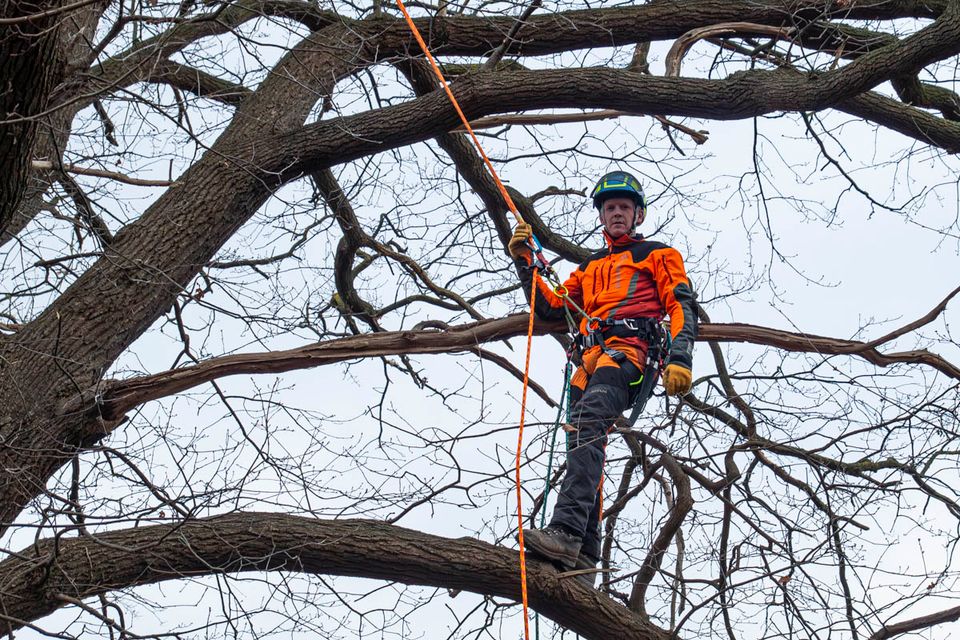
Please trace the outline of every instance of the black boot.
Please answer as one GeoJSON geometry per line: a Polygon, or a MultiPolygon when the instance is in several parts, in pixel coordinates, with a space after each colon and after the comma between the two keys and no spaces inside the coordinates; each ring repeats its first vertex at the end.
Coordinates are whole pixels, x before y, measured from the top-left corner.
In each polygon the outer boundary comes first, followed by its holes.
{"type": "Polygon", "coordinates": [[[557,527],[549,526],[542,529],[523,529],[524,545],[527,551],[558,563],[567,569],[573,568],[577,562],[581,545],[581,538],[571,534],[557,527]]]}

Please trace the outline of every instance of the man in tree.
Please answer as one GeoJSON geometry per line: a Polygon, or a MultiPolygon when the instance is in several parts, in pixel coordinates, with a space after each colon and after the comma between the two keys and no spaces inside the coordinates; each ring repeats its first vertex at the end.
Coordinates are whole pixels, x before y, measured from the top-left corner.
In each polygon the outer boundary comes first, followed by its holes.
{"type": "MultiPolygon", "coordinates": [[[[607,434],[614,420],[635,400],[645,371],[649,345],[659,342],[658,322],[668,313],[672,340],[663,373],[663,382],[667,395],[683,395],[691,389],[692,348],[697,334],[696,298],[685,272],[682,257],[676,249],[632,234],[646,215],[646,200],[640,183],[629,173],[616,171],[603,176],[592,191],[607,247],[580,264],[557,293],[536,274],[537,292],[535,311],[542,320],[562,319],[567,312],[587,314],[580,319],[577,343],[581,351],[581,363],[572,379],[570,423],[575,430],[568,440],[567,468],[550,524],[544,529],[523,530],[526,550],[568,568],[595,568],[600,556],[601,483],[607,434]]],[[[508,246],[526,290],[530,290],[533,259],[528,243],[532,233],[530,225],[519,224],[508,246]]],[[[593,586],[594,574],[584,574],[584,582],[593,586]]]]}

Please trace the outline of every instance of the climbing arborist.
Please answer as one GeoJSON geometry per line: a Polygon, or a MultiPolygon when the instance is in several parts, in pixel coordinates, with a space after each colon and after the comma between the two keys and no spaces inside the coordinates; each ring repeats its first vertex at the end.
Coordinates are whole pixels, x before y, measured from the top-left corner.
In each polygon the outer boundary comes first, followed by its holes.
{"type": "MultiPolygon", "coordinates": [[[[589,256],[556,291],[536,273],[537,291],[535,313],[543,320],[563,319],[568,313],[580,315],[578,342],[581,362],[571,381],[570,418],[566,472],[549,525],[542,529],[524,529],[525,549],[569,569],[593,569],[601,556],[600,526],[601,484],[607,435],[617,417],[632,404],[642,386],[651,392],[658,367],[649,367],[648,354],[660,347],[661,319],[669,314],[670,347],[663,361],[662,381],[667,395],[683,395],[690,390],[692,379],[692,350],[698,327],[694,292],[688,280],[680,253],[674,248],[633,234],[646,215],[646,199],[639,181],[630,173],[615,171],[604,175],[591,192],[602,225],[606,248],[589,256]]],[[[530,225],[519,224],[508,245],[526,289],[530,291],[534,260],[528,243],[532,233],[530,225]]],[[[594,585],[594,572],[578,576],[585,584],[594,585]]]]}

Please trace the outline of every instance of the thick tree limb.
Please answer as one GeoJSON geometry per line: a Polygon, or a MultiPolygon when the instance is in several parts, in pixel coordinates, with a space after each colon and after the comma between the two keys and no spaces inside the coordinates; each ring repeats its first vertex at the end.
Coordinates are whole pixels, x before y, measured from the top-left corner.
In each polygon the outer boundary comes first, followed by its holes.
{"type": "MultiPolygon", "coordinates": [[[[500,319],[486,320],[452,327],[445,331],[406,331],[382,332],[332,340],[290,350],[225,356],[208,360],[193,366],[127,380],[106,381],[80,398],[74,398],[62,408],[65,414],[93,410],[107,420],[114,420],[144,402],[165,397],[225,376],[243,374],[274,374],[362,358],[407,354],[451,353],[477,350],[477,345],[526,334],[526,314],[517,314],[500,319]]],[[[879,366],[901,363],[924,364],[934,368],[960,381],[960,368],[927,351],[882,354],[868,343],[798,333],[739,323],[723,324],[705,323],[700,326],[699,341],[740,342],[776,347],[785,351],[857,356],[879,366]]],[[[562,323],[536,322],[536,335],[566,331],[562,323]]]]}
{"type": "MultiPolygon", "coordinates": [[[[677,38],[691,30],[717,24],[738,21],[777,26],[794,19],[890,19],[910,17],[936,18],[944,9],[946,1],[927,3],[890,0],[874,3],[864,0],[839,4],[825,0],[807,3],[798,11],[796,3],[786,0],[758,3],[747,0],[732,2],[685,0],[681,2],[655,3],[614,9],[569,11],[531,17],[526,20],[522,41],[514,42],[505,53],[511,55],[538,56],[595,46],[599,43],[622,45],[677,38]]],[[[97,89],[81,102],[82,106],[100,92],[146,80],[155,64],[167,64],[169,56],[202,38],[219,35],[261,16],[284,17],[301,21],[314,31],[338,22],[364,39],[373,63],[418,49],[403,20],[382,15],[364,20],[352,20],[323,11],[308,3],[294,0],[246,0],[209,14],[190,19],[107,60],[92,70],[97,89]]],[[[428,35],[430,47],[436,55],[483,56],[503,43],[503,37],[516,23],[516,19],[456,15],[435,19],[420,18],[415,20],[419,29],[428,35]]],[[[61,99],[67,99],[73,92],[61,92],[61,99]]]]}
{"type": "Polygon", "coordinates": [[[925,143],[937,146],[952,154],[960,153],[960,127],[957,123],[939,118],[923,110],[906,105],[901,102],[874,92],[868,92],[840,102],[834,105],[836,109],[874,123],[925,143]]]}
{"type": "MultiPolygon", "coordinates": [[[[477,345],[527,333],[527,315],[519,314],[502,319],[482,321],[454,327],[447,331],[400,331],[366,334],[322,342],[302,348],[273,352],[224,356],[193,366],[126,381],[117,381],[101,385],[90,399],[97,397],[98,411],[108,420],[121,416],[132,408],[152,399],[160,398],[227,375],[278,373],[360,358],[408,354],[449,353],[476,349],[477,345]]],[[[562,327],[541,323],[535,328],[538,336],[562,327]]],[[[81,406],[75,399],[65,409],[67,413],[82,410],[81,406]]]]}
{"type": "Polygon", "coordinates": [[[881,353],[867,343],[851,340],[832,338],[810,334],[793,333],[781,330],[737,323],[720,325],[704,325],[698,340],[714,340],[720,342],[742,342],[776,347],[789,351],[815,353],[826,355],[852,355],[860,357],[880,367],[884,367],[899,363],[925,364],[956,380],[960,380],[960,368],[941,357],[926,350],[918,350],[890,353],[881,353]]]}
{"type": "MultiPolygon", "coordinates": [[[[795,20],[864,19],[880,20],[911,17],[936,18],[950,5],[946,0],[931,3],[917,2],[854,0],[842,3],[820,0],[799,4],[790,0],[767,0],[761,3],[748,0],[679,0],[597,10],[588,9],[531,16],[525,23],[522,40],[509,48],[507,55],[530,56],[546,55],[593,46],[622,46],[651,41],[675,39],[696,28],[736,21],[779,26],[795,20]]],[[[498,46],[515,22],[513,18],[480,18],[457,15],[434,20],[417,19],[417,26],[424,33],[432,52],[437,55],[484,55],[498,46]]],[[[379,45],[387,53],[416,50],[416,45],[402,21],[391,17],[366,21],[380,37],[379,45]]]]}
{"type": "MultiPolygon", "coordinates": [[[[520,596],[517,552],[469,538],[447,539],[368,519],[328,521],[275,513],[237,513],[209,518],[109,532],[94,536],[39,542],[0,563],[0,610],[9,617],[29,622],[55,611],[71,598],[81,600],[116,590],[191,576],[226,574],[251,571],[278,571],[363,577],[409,584],[423,584],[518,600],[520,596]]],[[[528,564],[528,585],[531,607],[560,624],[588,639],[630,638],[637,640],[666,640],[667,634],[607,597],[557,573],[549,564],[530,560],[528,564]]]]}
{"type": "MultiPolygon", "coordinates": [[[[876,94],[858,95],[883,75],[842,73],[859,63],[852,63],[839,70],[815,76],[787,70],[742,72],[723,80],[657,78],[615,69],[590,69],[507,72],[491,76],[474,76],[452,85],[464,112],[472,119],[485,113],[549,108],[616,108],[641,113],[698,117],[725,120],[741,119],[778,111],[815,111],[834,106],[951,151],[960,148],[960,124],[927,115],[911,122],[913,116],[922,112],[876,94]]],[[[399,106],[306,126],[297,132],[256,142],[258,148],[277,149],[277,153],[261,158],[260,169],[268,169],[284,183],[317,168],[417,142],[455,128],[457,120],[443,95],[431,94],[399,106]]]]}
{"type": "Polygon", "coordinates": [[[936,625],[948,622],[952,622],[960,619],[960,605],[946,610],[905,621],[888,625],[884,627],[870,636],[869,640],[885,640],[904,633],[926,629],[936,625]]]}
{"type": "Polygon", "coordinates": [[[0,11],[0,22],[11,25],[20,21],[16,28],[6,27],[0,41],[0,138],[0,234],[6,229],[18,208],[26,188],[30,162],[35,147],[38,130],[37,116],[47,110],[52,93],[64,76],[64,62],[60,57],[58,14],[68,7],[58,2],[53,3],[11,1],[4,2],[0,11]]]}

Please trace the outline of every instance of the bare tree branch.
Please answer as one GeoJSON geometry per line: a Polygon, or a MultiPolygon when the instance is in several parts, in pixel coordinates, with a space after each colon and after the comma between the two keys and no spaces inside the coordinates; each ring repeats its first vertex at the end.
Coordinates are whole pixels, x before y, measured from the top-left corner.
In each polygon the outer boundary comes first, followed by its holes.
{"type": "Polygon", "coordinates": [[[746,22],[729,22],[691,30],[676,40],[668,52],[665,59],[666,71],[666,77],[679,77],[682,59],[690,48],[699,40],[724,36],[766,35],[778,38],[788,38],[793,30],[789,28],[780,28],[746,22]]]}
{"type": "MultiPolygon", "coordinates": [[[[135,186],[162,187],[169,187],[175,185],[176,181],[162,180],[154,180],[142,179],[125,175],[121,173],[97,169],[81,167],[70,164],[64,164],[62,168],[69,173],[96,177],[100,177],[135,186]]],[[[32,169],[44,171],[55,168],[55,163],[44,160],[34,160],[32,163],[32,169]]]]}
{"type": "Polygon", "coordinates": [[[670,454],[663,453],[660,460],[667,471],[676,491],[674,502],[667,518],[650,547],[639,572],[636,577],[629,601],[630,608],[646,619],[650,618],[646,610],[645,594],[651,582],[660,568],[665,554],[671,543],[694,504],[690,488],[690,481],[670,454]]]}

